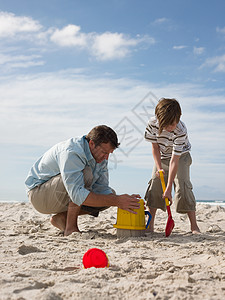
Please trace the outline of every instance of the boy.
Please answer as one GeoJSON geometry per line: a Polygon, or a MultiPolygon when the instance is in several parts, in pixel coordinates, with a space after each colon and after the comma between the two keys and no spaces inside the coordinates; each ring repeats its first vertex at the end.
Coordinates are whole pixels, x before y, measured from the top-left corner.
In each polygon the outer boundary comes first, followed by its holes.
{"type": "Polygon", "coordinates": [[[192,185],[190,180],[189,169],[192,162],[190,153],[191,145],[188,139],[187,130],[185,124],[180,120],[181,112],[180,106],[177,100],[173,99],[162,98],[158,103],[155,110],[155,116],[150,119],[145,132],[145,140],[152,142],[152,152],[155,164],[153,169],[152,178],[149,183],[145,196],[152,218],[149,227],[149,231],[154,232],[154,221],[157,209],[159,208],[166,211],[165,200],[167,197],[172,205],[172,186],[174,183],[176,211],[179,213],[187,213],[190,221],[192,234],[198,234],[200,231],[196,221],[196,204],[194,195],[192,191],[192,185]],[[162,189],[159,177],[159,170],[163,171],[165,179],[167,183],[165,192],[162,197],[162,189]]]}

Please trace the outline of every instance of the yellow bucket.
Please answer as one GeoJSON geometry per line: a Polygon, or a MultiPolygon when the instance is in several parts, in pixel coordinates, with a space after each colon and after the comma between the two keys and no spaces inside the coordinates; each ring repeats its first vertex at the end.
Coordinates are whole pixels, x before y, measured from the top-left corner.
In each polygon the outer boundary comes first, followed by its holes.
{"type": "Polygon", "coordinates": [[[122,229],[139,230],[143,230],[147,228],[151,219],[151,215],[149,212],[145,211],[144,210],[144,200],[142,199],[140,199],[139,204],[140,202],[140,207],[141,208],[133,210],[137,212],[137,214],[134,214],[119,208],[118,207],[117,214],[117,223],[113,225],[115,228],[122,229]],[[148,221],[146,226],[145,222],[145,217],[146,213],[149,216],[148,221]]]}

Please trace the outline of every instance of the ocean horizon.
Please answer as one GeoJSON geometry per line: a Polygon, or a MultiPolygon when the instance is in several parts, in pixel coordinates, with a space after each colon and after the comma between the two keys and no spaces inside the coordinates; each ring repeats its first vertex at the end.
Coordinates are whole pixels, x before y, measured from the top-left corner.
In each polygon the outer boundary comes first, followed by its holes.
{"type": "MultiPolygon", "coordinates": [[[[196,200],[197,205],[198,203],[211,205],[215,206],[213,205],[225,206],[225,200],[196,200]]],[[[8,200],[0,199],[0,203],[25,203],[29,202],[28,198],[27,200],[8,200]]]]}
{"type": "Polygon", "coordinates": [[[204,204],[215,205],[225,206],[225,200],[196,200],[196,203],[200,203],[204,204]]]}

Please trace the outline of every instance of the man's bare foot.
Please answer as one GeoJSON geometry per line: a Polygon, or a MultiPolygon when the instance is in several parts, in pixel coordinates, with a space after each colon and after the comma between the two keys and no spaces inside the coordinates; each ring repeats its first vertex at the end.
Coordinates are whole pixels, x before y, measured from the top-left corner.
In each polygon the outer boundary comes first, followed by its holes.
{"type": "Polygon", "coordinates": [[[77,226],[76,227],[69,229],[65,229],[64,234],[64,236],[68,236],[74,232],[76,232],[81,233],[81,232],[77,226]]]}
{"type": "Polygon", "coordinates": [[[63,213],[59,213],[51,217],[50,221],[53,226],[61,230],[62,231],[64,231],[66,227],[66,220],[67,212],[61,212],[63,213]]]}

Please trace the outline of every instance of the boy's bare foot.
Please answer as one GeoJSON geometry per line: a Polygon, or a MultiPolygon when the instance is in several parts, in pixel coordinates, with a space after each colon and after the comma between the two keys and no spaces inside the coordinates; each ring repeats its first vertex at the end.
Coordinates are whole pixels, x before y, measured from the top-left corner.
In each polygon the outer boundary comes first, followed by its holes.
{"type": "Polygon", "coordinates": [[[149,213],[150,211],[151,216],[151,220],[147,229],[145,229],[145,232],[148,233],[153,233],[154,231],[154,221],[157,209],[155,208],[151,208],[153,207],[149,208],[148,209],[149,213]]]}
{"type": "Polygon", "coordinates": [[[195,211],[191,211],[187,212],[187,214],[189,218],[190,221],[192,234],[200,234],[200,230],[197,224],[196,218],[196,214],[195,211]]]}
{"type": "Polygon", "coordinates": [[[59,213],[51,217],[50,221],[53,226],[61,230],[62,231],[64,231],[66,227],[66,220],[67,212],[61,212],[63,213],[59,213]]]}
{"type": "Polygon", "coordinates": [[[201,234],[200,230],[201,229],[197,228],[192,230],[192,234],[196,235],[201,234]]]}
{"type": "Polygon", "coordinates": [[[148,227],[148,228],[145,229],[145,232],[148,233],[153,233],[154,231],[154,226],[155,225],[151,224],[151,221],[148,227]]]}

